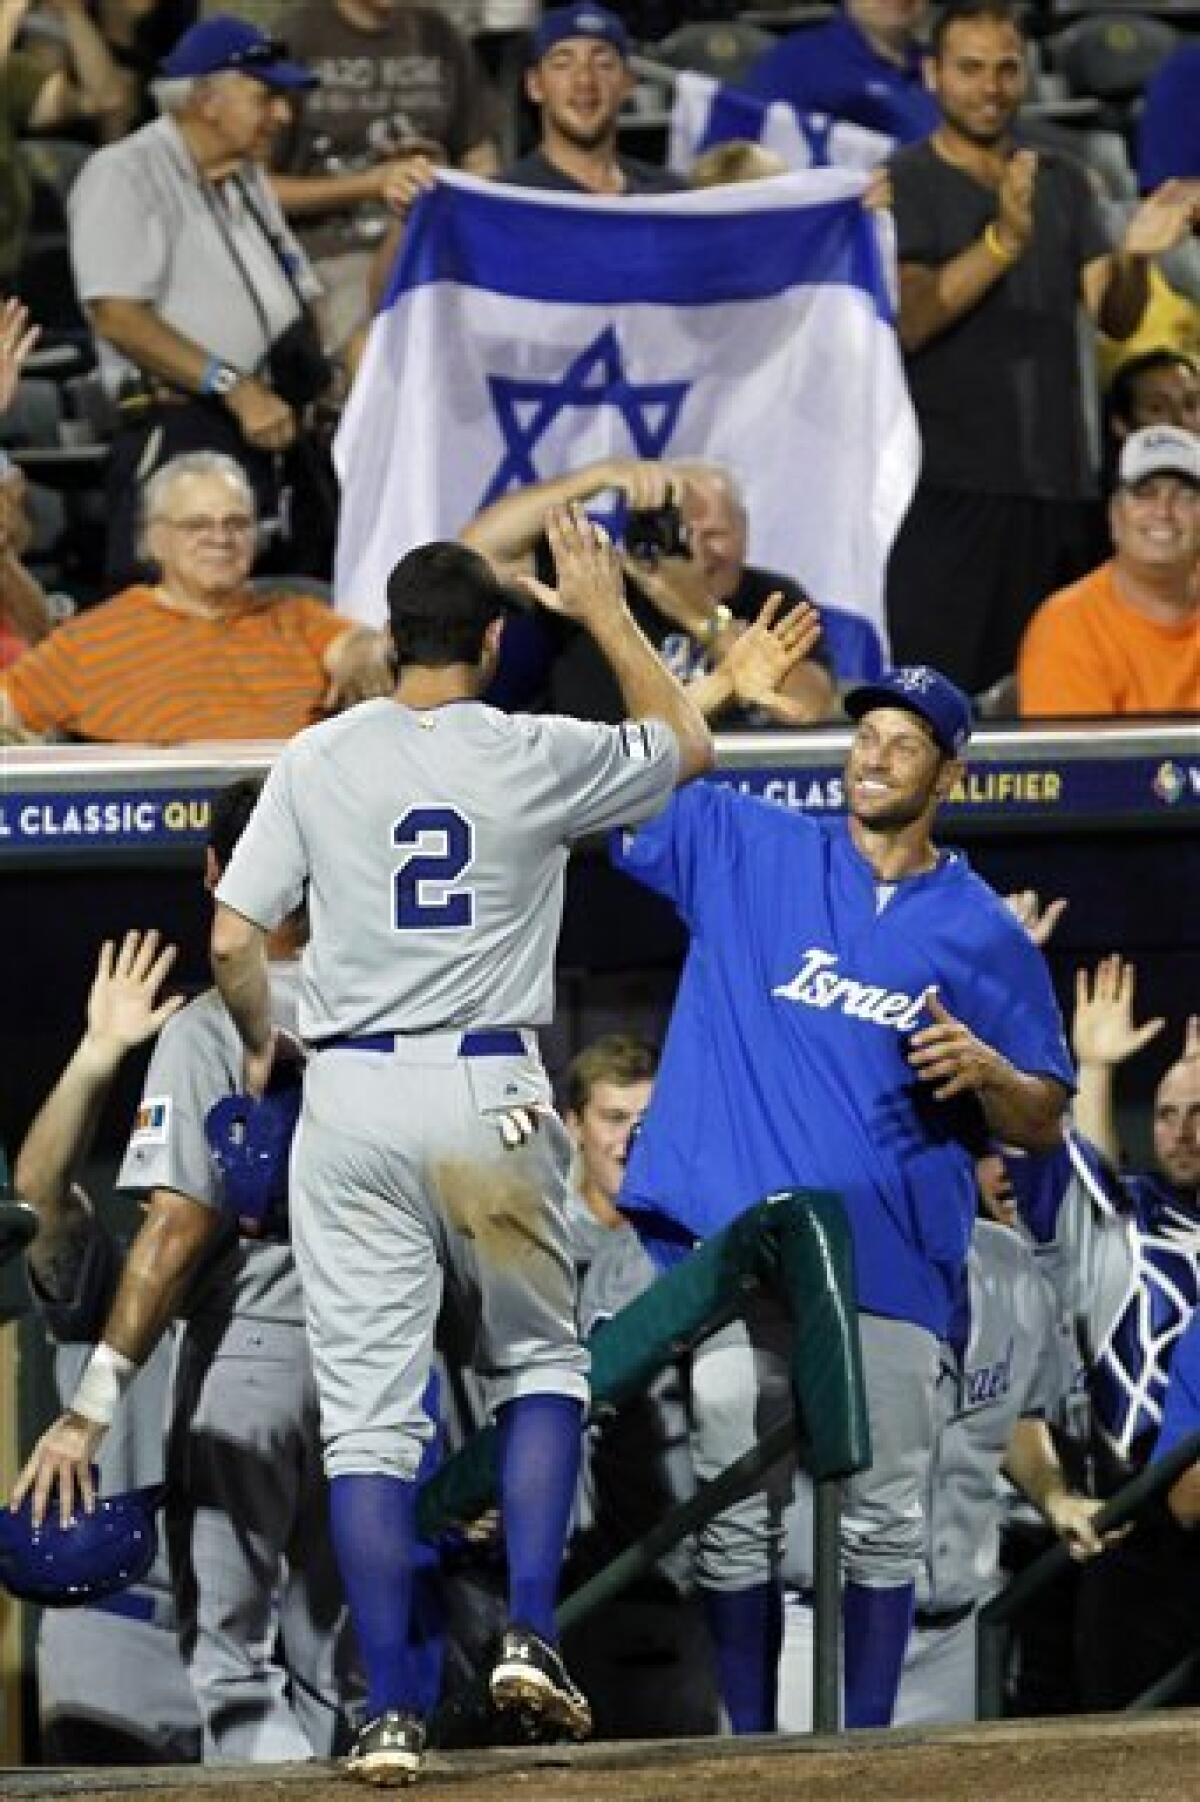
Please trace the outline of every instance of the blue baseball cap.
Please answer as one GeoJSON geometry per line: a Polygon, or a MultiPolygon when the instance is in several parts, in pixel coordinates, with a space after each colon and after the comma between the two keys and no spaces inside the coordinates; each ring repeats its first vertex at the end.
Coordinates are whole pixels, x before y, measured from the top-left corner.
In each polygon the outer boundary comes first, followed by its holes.
{"type": "Polygon", "coordinates": [[[309,68],[290,59],[286,45],[246,21],[224,14],[216,14],[195,24],[178,41],[160,65],[161,75],[174,79],[198,78],[224,72],[238,72],[250,76],[272,89],[301,90],[319,86],[319,77],[309,68]]]}
{"type": "Polygon", "coordinates": [[[958,756],[966,746],[972,730],[972,708],[968,696],[942,674],[926,665],[905,665],[884,671],[877,679],[848,692],[844,701],[846,712],[856,721],[873,708],[890,706],[905,709],[919,716],[928,724],[939,747],[949,755],[958,756]]]}
{"type": "Polygon", "coordinates": [[[625,61],[628,57],[630,46],[625,25],[616,14],[590,0],[578,0],[578,4],[550,9],[542,17],[532,34],[529,60],[537,62],[560,42],[572,38],[595,38],[610,44],[625,61]]]}

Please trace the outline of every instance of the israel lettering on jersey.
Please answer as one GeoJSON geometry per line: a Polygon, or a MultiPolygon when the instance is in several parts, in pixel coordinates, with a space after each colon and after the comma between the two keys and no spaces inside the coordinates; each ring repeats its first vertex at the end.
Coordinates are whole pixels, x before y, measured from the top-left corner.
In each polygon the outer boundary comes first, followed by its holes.
{"type": "Polygon", "coordinates": [[[674,84],[669,135],[668,163],[677,173],[686,174],[700,155],[714,146],[734,140],[753,142],[780,156],[791,170],[828,167],[869,170],[883,164],[898,146],[895,138],[825,114],[802,111],[782,100],[768,101],[694,71],[682,71],[674,84]]]}
{"type": "Polygon", "coordinates": [[[610,198],[527,191],[446,174],[415,209],[336,441],[342,501],[335,583],[339,609],[376,625],[384,620],[386,579],[398,556],[422,540],[456,535],[482,506],[514,490],[604,457],[704,458],[730,466],[746,493],[750,561],[792,574],[823,607],[844,610],[883,646],[882,594],[886,557],[915,485],[920,446],[894,328],[891,259],[876,221],[859,204],[865,176],[827,170],[693,194],[610,198]]]}

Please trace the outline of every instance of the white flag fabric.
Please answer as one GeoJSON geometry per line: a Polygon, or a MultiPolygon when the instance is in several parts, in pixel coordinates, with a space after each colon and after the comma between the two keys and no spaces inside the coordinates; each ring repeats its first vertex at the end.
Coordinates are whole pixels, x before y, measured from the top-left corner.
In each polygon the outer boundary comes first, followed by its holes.
{"type": "Polygon", "coordinates": [[[870,171],[888,159],[898,146],[895,139],[862,126],[818,113],[803,112],[782,100],[769,101],[724,84],[713,77],[693,71],[681,71],[674,84],[668,151],[669,167],[685,175],[701,153],[718,144],[733,140],[751,141],[779,155],[790,169],[833,167],[870,171]]]}
{"type": "Polygon", "coordinates": [[[338,609],[375,625],[386,620],[386,580],[399,555],[420,542],[455,536],[482,506],[515,489],[607,457],[707,459],[730,467],[747,498],[750,562],[793,576],[829,614],[827,637],[840,674],[870,673],[885,650],[882,609],[885,559],[916,482],[918,438],[894,327],[887,223],[861,209],[861,175],[817,171],[696,193],[608,199],[519,189],[448,174],[416,206],[335,444],[342,499],[335,582],[338,609]]]}

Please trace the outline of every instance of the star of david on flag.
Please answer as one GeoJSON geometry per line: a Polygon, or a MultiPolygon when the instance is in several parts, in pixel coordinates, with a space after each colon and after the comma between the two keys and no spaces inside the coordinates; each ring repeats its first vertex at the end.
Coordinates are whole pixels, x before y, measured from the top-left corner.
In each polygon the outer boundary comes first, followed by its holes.
{"type": "Polygon", "coordinates": [[[334,585],[339,609],[375,625],[386,620],[386,581],[396,559],[418,542],[456,536],[485,504],[520,488],[607,458],[705,459],[726,465],[738,480],[747,502],[750,562],[798,579],[827,614],[835,660],[844,675],[874,674],[884,653],[882,609],[884,562],[916,481],[918,439],[895,334],[889,247],[859,204],[863,175],[827,170],[692,194],[606,198],[523,190],[447,173],[414,210],[334,448],[343,493],[334,585]],[[840,614],[854,655],[838,658],[832,627],[840,614]]]}

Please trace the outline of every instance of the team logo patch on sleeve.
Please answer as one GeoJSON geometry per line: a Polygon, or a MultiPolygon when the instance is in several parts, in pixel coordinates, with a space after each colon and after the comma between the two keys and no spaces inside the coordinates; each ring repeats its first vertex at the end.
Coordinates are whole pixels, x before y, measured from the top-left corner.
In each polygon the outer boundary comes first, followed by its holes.
{"type": "Polygon", "coordinates": [[[168,1138],[171,1109],[170,1097],[146,1098],[140,1106],[135,1117],[130,1140],[131,1147],[165,1144],[168,1138]]]}
{"type": "Polygon", "coordinates": [[[651,736],[643,722],[629,721],[622,724],[619,730],[622,749],[625,756],[636,761],[652,761],[654,754],[651,736]]]}

